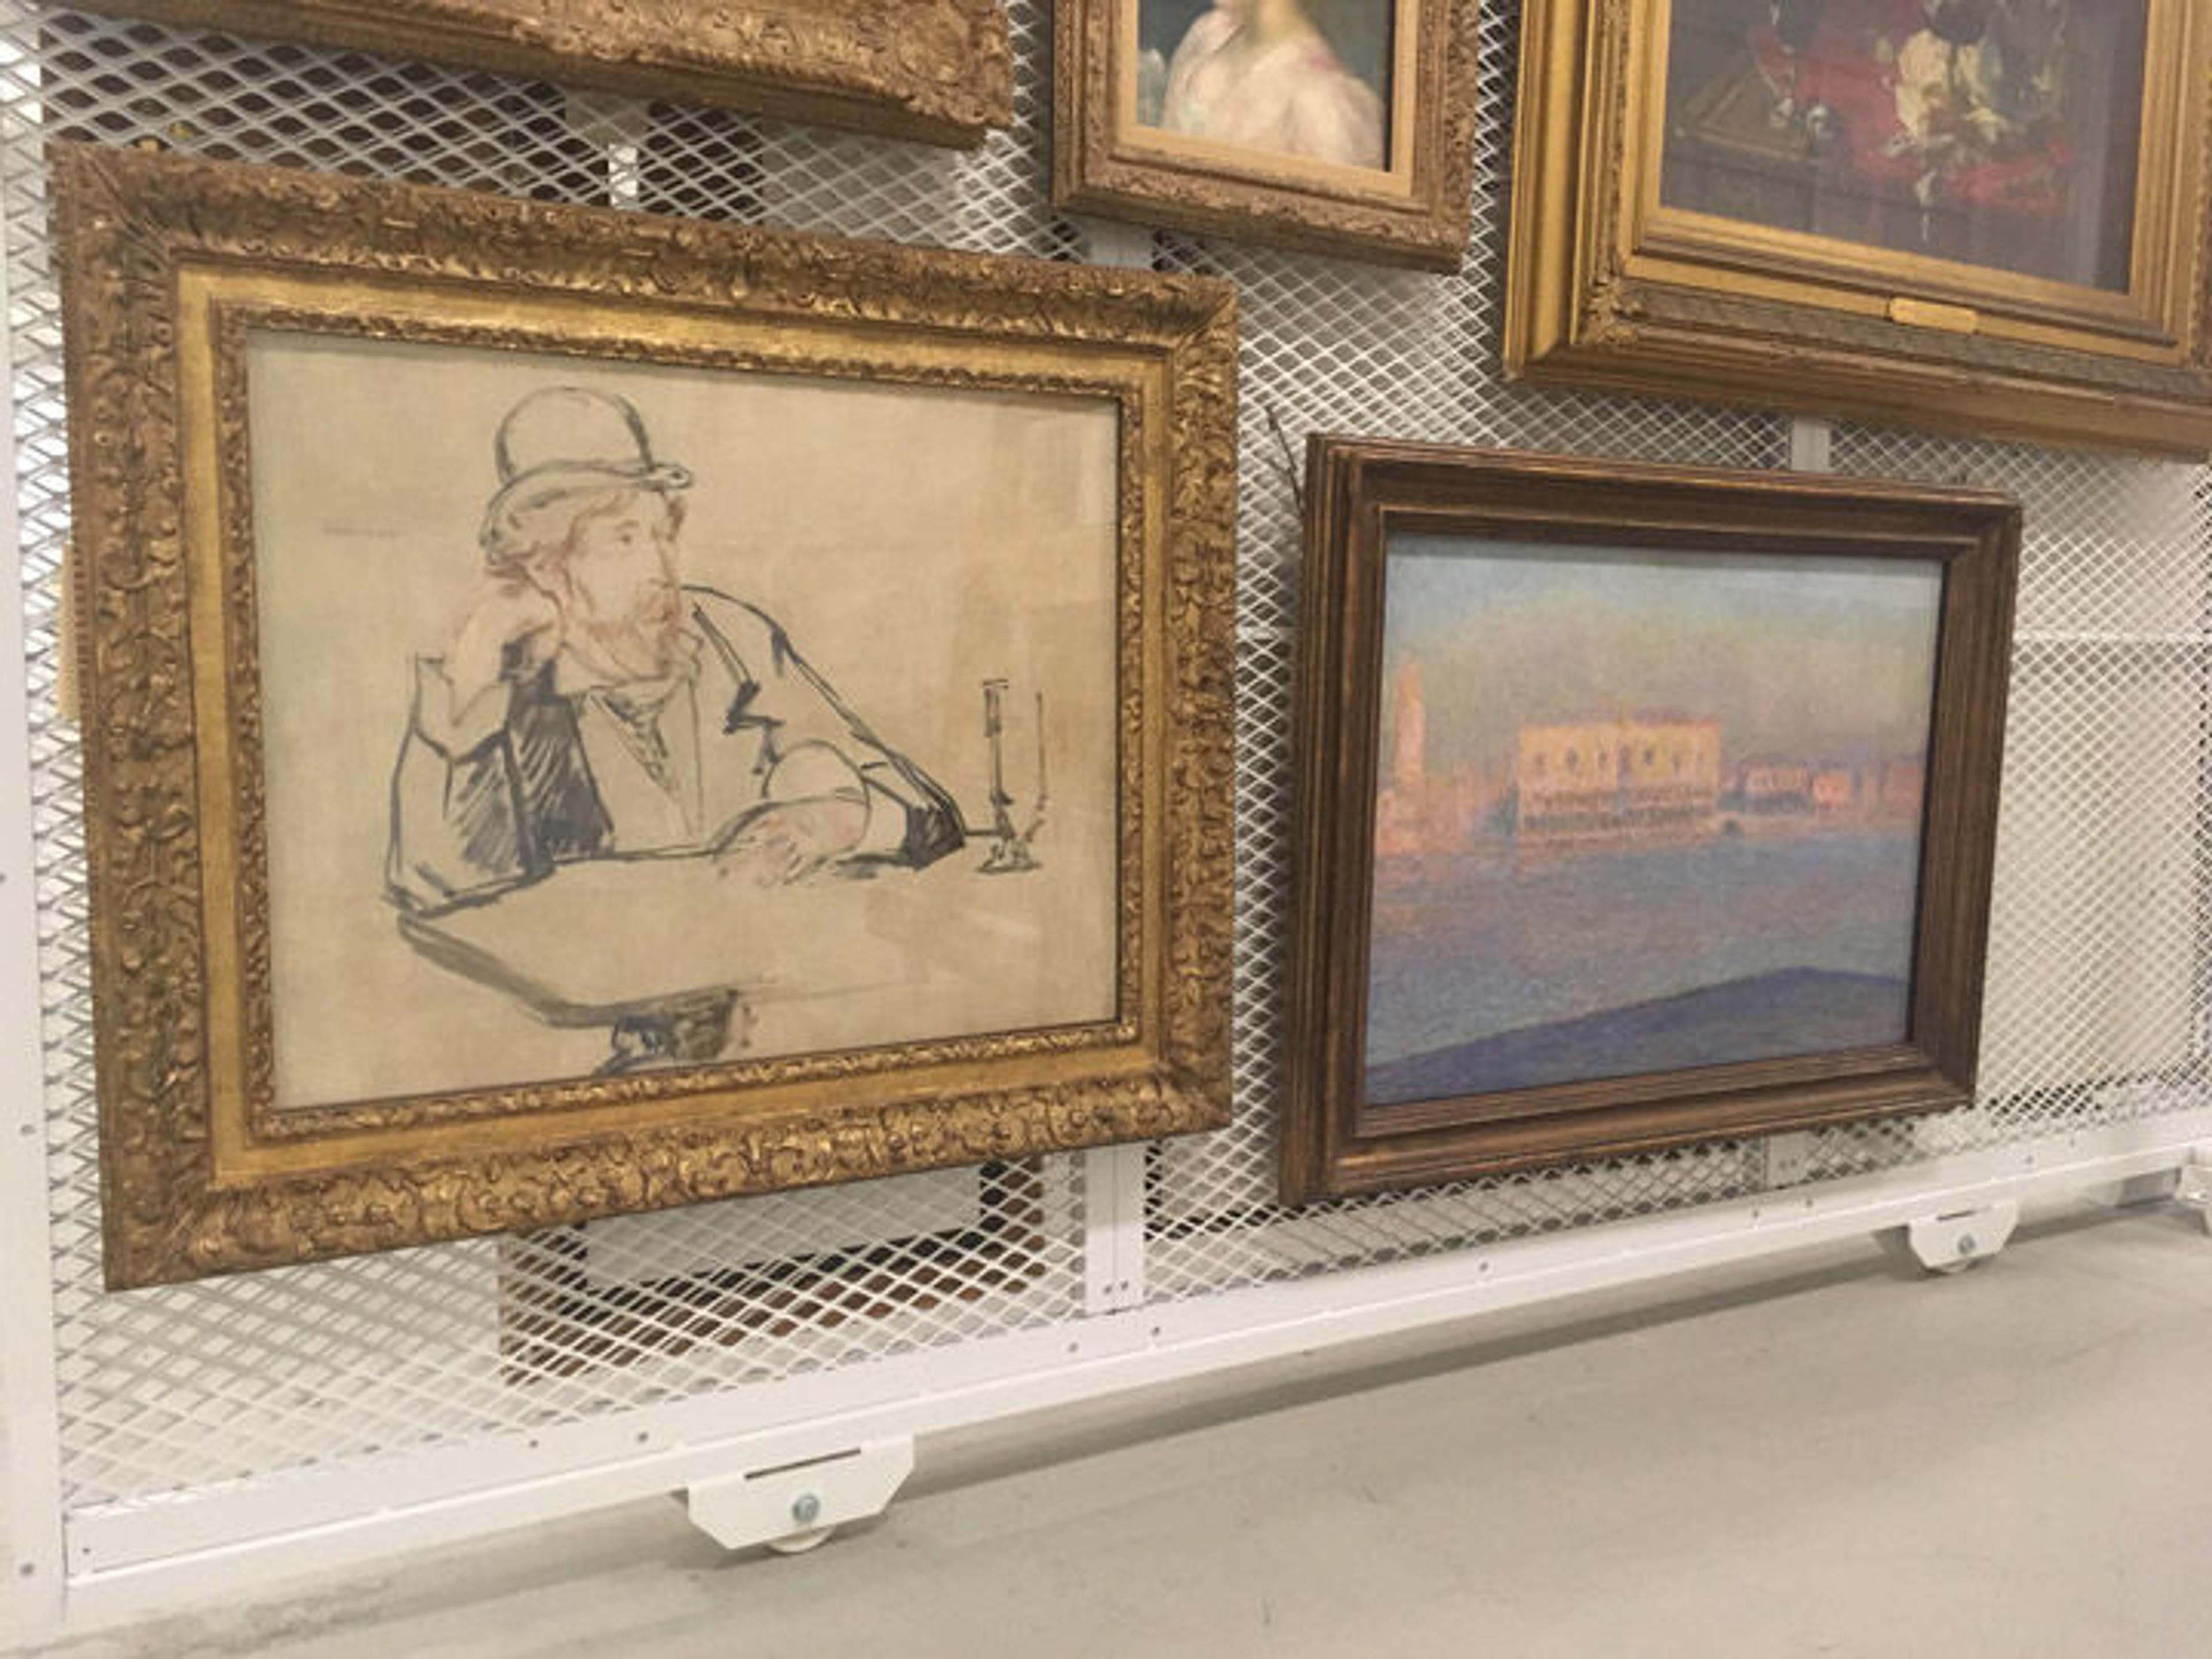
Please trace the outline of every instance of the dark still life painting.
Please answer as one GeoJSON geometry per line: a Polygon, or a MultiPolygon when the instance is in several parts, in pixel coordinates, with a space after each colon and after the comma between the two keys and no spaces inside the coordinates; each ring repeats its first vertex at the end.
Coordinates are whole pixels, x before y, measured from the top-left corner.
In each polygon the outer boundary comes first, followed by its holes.
{"type": "Polygon", "coordinates": [[[1660,191],[1666,205],[1908,253],[1921,253],[2034,277],[2120,291],[2129,289],[2148,21],[2147,0],[1674,0],[1668,40],[1667,131],[1660,191]]]}
{"type": "Polygon", "coordinates": [[[1412,536],[1394,538],[1388,553],[1366,1043],[1366,1098],[1384,1104],[1902,1042],[1907,1033],[1942,570],[1933,562],[1662,554],[1412,536]]]}

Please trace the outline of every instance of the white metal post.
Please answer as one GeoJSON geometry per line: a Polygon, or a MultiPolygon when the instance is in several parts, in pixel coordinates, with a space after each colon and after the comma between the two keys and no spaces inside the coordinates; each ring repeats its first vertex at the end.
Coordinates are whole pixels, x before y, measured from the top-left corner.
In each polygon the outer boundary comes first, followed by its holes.
{"type": "Polygon", "coordinates": [[[1150,267],[1153,246],[1152,234],[1145,228],[1111,220],[1095,218],[1085,216],[1075,220],[1084,234],[1088,260],[1095,264],[1142,269],[1150,267]]]}
{"type": "MultiPolygon", "coordinates": [[[[58,1417],[36,923],[21,574],[19,560],[10,556],[0,578],[0,1402],[6,1428],[0,1447],[0,1504],[4,1504],[8,1550],[0,1562],[0,1631],[29,1642],[59,1630],[64,1596],[58,1417]]],[[[19,547],[17,502],[14,489],[0,493],[0,547],[19,547]]],[[[11,480],[20,477],[11,422],[5,449],[11,480]]],[[[0,259],[0,315],[9,310],[5,261],[0,259]]],[[[11,347],[8,365],[11,409],[15,376],[11,347]]]]}
{"type": "Polygon", "coordinates": [[[1789,470],[1807,472],[1827,472],[1832,471],[1832,424],[1824,418],[1800,416],[1790,418],[1789,470]]]}
{"type": "MultiPolygon", "coordinates": [[[[1146,1150],[1142,1146],[1116,1146],[1084,1153],[1085,1312],[1094,1316],[1140,1305],[1146,1296],[1145,1248],[1146,1150]]],[[[1150,230],[1107,219],[1080,219],[1089,258],[1095,264],[1141,269],[1150,265],[1154,244],[1150,230]]]]}
{"type": "Polygon", "coordinates": [[[565,118],[570,131],[603,149],[610,206],[635,210],[641,203],[642,147],[651,131],[651,110],[645,100],[605,93],[571,89],[566,97],[565,118]]]}
{"type": "Polygon", "coordinates": [[[2173,1196],[2176,1201],[2199,1212],[2209,1233],[2212,1233],[2212,1143],[2196,1147],[2179,1173],[2173,1196]]]}
{"type": "Polygon", "coordinates": [[[1145,1249],[1146,1148],[1139,1145],[1103,1147],[1084,1154],[1085,1310],[1086,1314],[1107,1313],[1142,1304],[1146,1294],[1145,1249]]]}

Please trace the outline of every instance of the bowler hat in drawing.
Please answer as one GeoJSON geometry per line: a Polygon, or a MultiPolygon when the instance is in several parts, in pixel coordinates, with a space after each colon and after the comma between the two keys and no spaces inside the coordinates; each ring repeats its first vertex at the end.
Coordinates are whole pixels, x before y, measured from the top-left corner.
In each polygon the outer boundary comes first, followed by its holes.
{"type": "Polygon", "coordinates": [[[532,393],[519,401],[502,421],[495,441],[495,459],[500,484],[485,513],[481,540],[490,548],[511,535],[520,517],[563,495],[630,488],[666,492],[687,489],[692,481],[688,469],[655,459],[642,421],[634,406],[620,396],[573,386],[556,386],[532,393]]]}

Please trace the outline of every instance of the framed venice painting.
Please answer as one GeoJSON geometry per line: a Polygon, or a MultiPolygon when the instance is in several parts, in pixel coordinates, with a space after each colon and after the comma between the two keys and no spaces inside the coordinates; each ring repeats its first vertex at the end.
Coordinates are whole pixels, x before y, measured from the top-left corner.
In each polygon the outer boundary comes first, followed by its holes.
{"type": "Polygon", "coordinates": [[[1389,263],[1456,270],[1469,233],[1477,64],[1478,0],[1055,0],[1054,197],[1058,205],[1185,229],[1389,263]]]}
{"type": "Polygon", "coordinates": [[[1012,58],[1001,0],[900,0],[895,21],[878,0],[732,0],[709,6],[680,0],[81,0],[82,9],[550,78],[642,97],[683,98],[768,115],[945,144],[971,146],[1012,121],[1012,58]]]}
{"type": "Polygon", "coordinates": [[[1310,453],[1297,951],[1283,1167],[1285,1197],[1297,1202],[1723,1138],[1965,1104],[1974,1081],[2020,513],[2009,498],[1978,492],[1319,439],[1310,453]]]}
{"type": "Polygon", "coordinates": [[[2212,315],[2208,315],[2208,138],[2212,138],[2212,19],[2192,0],[1529,0],[1524,21],[1505,355],[1508,370],[1544,380],[1731,401],[2001,437],[2202,458],[2212,450],[2212,315]]]}
{"type": "Polygon", "coordinates": [[[808,238],[65,145],[53,167],[69,372],[107,1273],[120,1285],[1045,1152],[1218,1124],[1228,1113],[1233,309],[1224,285],[808,238]]]}

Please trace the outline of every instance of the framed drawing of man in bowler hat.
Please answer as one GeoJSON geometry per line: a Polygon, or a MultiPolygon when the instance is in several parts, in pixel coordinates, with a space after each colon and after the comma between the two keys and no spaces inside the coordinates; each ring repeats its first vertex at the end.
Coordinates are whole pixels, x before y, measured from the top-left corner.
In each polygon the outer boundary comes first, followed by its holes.
{"type": "Polygon", "coordinates": [[[125,465],[104,441],[74,444],[86,617],[86,744],[111,1280],[125,1285],[946,1166],[1018,1164],[1047,1152],[1218,1125],[1229,1109],[1234,298],[1222,283],[855,244],[65,145],[56,151],[75,409],[161,454],[125,465]]]}

